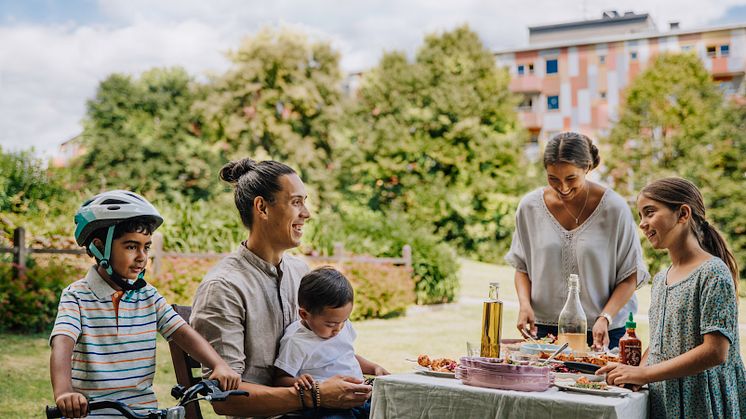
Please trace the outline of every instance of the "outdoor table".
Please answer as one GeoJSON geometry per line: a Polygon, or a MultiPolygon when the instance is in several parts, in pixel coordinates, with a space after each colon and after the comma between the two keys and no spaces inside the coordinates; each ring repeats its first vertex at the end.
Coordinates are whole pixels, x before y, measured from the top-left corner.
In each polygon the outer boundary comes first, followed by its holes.
{"type": "Polygon", "coordinates": [[[469,386],[454,378],[444,378],[411,373],[380,376],[375,379],[372,398],[371,419],[394,418],[537,418],[545,419],[566,418],[646,418],[648,410],[648,392],[644,390],[621,397],[601,396],[560,390],[553,386],[543,392],[527,392],[493,389],[469,386]]]}

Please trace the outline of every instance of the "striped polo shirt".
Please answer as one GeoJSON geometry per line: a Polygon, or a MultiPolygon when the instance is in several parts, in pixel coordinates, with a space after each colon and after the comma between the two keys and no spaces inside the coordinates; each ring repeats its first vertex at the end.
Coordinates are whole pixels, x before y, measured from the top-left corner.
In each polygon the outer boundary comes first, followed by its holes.
{"type": "MultiPolygon", "coordinates": [[[[58,313],[50,339],[57,335],[69,336],[75,343],[72,359],[72,385],[75,391],[82,393],[90,400],[121,400],[134,409],[152,409],[157,407],[157,400],[152,387],[156,364],[156,332],[168,339],[179,327],[186,324],[152,285],[148,285],[138,290],[125,291],[120,300],[117,313],[113,302],[116,291],[100,276],[94,266],[88,272],[85,278],[75,282],[62,291],[58,313]]],[[[89,416],[106,416],[117,412],[111,411],[93,411],[89,416]]]]}

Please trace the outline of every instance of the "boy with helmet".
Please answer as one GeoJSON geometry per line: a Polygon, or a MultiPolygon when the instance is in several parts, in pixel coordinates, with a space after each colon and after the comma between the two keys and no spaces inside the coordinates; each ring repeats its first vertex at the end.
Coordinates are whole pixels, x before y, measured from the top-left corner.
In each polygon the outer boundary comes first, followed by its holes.
{"type": "MultiPolygon", "coordinates": [[[[75,215],[75,239],[96,261],[96,265],[90,268],[86,277],[71,284],[62,292],[56,321],[50,337],[51,352],[50,369],[55,401],[65,417],[82,417],[86,415],[88,400],[118,400],[141,412],[157,407],[157,401],[151,385],[155,371],[156,333],[176,343],[201,363],[213,369],[210,379],[217,379],[224,390],[236,389],[241,379],[219,356],[208,343],[177,314],[154,287],[145,282],[144,275],[152,233],[163,223],[163,218],[147,200],[132,192],[117,190],[102,193],[84,202],[75,215]]],[[[98,414],[120,417],[115,411],[97,411],[98,414]]]]}

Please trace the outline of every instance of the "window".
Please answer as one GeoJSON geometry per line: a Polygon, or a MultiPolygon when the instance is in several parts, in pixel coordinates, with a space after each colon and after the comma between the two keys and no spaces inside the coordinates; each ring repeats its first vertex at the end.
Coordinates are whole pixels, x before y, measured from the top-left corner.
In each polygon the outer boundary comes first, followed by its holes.
{"type": "Polygon", "coordinates": [[[547,96],[547,109],[550,110],[558,110],[559,108],[559,96],[555,95],[551,96],[547,96]]]}
{"type": "Polygon", "coordinates": [[[546,61],[546,74],[556,74],[558,71],[558,60],[556,59],[549,59],[547,60],[546,61]]]}
{"type": "Polygon", "coordinates": [[[682,52],[688,52],[692,50],[693,46],[691,45],[685,45],[681,47],[682,52]]]}
{"type": "Polygon", "coordinates": [[[722,56],[724,57],[729,55],[729,45],[727,44],[720,46],[720,56],[722,56]]]}
{"type": "Polygon", "coordinates": [[[602,91],[598,93],[600,94],[599,95],[601,99],[606,99],[607,94],[606,91],[602,91]]]}
{"type": "Polygon", "coordinates": [[[708,58],[709,57],[715,57],[717,53],[717,51],[716,46],[707,46],[706,50],[708,58]]]}
{"type": "Polygon", "coordinates": [[[638,59],[638,55],[637,51],[634,51],[630,52],[630,58],[632,61],[636,61],[638,59]]]}
{"type": "Polygon", "coordinates": [[[599,55],[599,64],[605,64],[606,62],[606,55],[599,55]]]}
{"type": "Polygon", "coordinates": [[[534,65],[535,64],[531,63],[529,65],[528,63],[528,68],[529,74],[534,74],[534,65]]]}
{"type": "Polygon", "coordinates": [[[517,68],[517,74],[520,75],[524,75],[524,65],[518,65],[517,68]]]}

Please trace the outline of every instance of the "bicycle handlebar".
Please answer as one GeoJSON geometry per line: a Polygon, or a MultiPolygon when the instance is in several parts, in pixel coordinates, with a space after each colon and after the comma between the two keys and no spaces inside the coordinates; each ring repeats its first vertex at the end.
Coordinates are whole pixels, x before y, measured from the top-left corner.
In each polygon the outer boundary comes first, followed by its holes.
{"type": "MultiPolygon", "coordinates": [[[[203,380],[184,391],[181,386],[181,396],[177,397],[180,401],[176,408],[164,409],[153,409],[144,414],[140,414],[136,412],[123,402],[111,400],[102,400],[89,402],[88,407],[88,413],[96,410],[107,409],[112,409],[116,410],[128,419],[141,419],[164,418],[171,417],[169,413],[173,414],[180,409],[183,411],[183,406],[191,402],[196,401],[198,395],[202,395],[207,401],[225,401],[229,396],[240,395],[249,395],[248,391],[240,390],[222,391],[219,387],[219,383],[214,380],[203,380]]],[[[46,416],[48,419],[59,418],[63,418],[62,413],[57,406],[46,406],[46,416]]],[[[176,417],[183,417],[183,412],[181,415],[176,417]]]]}

